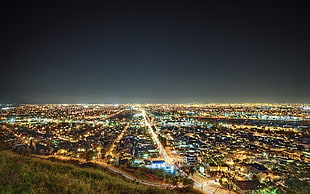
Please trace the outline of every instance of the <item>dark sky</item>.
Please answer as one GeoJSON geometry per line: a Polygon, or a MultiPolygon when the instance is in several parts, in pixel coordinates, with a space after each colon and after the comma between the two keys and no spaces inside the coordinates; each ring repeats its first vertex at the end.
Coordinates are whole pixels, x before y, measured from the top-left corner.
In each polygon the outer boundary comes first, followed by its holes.
{"type": "Polygon", "coordinates": [[[2,23],[1,30],[1,78],[0,103],[14,102],[19,103],[107,103],[160,102],[165,103],[206,102],[293,102],[310,103],[310,39],[309,10],[307,6],[296,2],[282,1],[275,3],[262,3],[262,1],[238,4],[233,1],[229,3],[198,4],[190,1],[169,3],[156,1],[147,1],[143,4],[130,1],[110,3],[97,3],[70,1],[41,1],[41,3],[13,1],[1,6],[2,23]]]}

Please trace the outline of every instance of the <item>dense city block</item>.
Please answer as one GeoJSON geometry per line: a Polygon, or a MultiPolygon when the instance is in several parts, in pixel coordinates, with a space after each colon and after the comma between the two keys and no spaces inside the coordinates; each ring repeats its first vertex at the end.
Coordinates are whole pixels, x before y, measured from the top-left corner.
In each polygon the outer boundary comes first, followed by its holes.
{"type": "Polygon", "coordinates": [[[30,105],[2,104],[0,108],[0,137],[15,153],[44,157],[52,156],[73,159],[79,161],[95,162],[112,167],[126,178],[124,172],[134,175],[136,181],[153,186],[178,189],[193,188],[205,193],[272,193],[295,192],[305,193],[309,192],[310,174],[310,104],[118,104],[48,104],[44,105],[36,104],[30,105]]]}

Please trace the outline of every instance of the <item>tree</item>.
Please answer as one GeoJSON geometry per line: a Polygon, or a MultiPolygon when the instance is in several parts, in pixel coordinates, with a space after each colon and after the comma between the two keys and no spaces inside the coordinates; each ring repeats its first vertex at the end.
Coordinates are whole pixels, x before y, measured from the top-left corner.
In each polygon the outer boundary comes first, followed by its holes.
{"type": "Polygon", "coordinates": [[[172,185],[177,186],[178,184],[178,177],[177,176],[173,176],[172,181],[172,185]]]}
{"type": "Polygon", "coordinates": [[[13,147],[13,151],[17,153],[22,155],[26,155],[30,153],[30,150],[26,144],[18,144],[13,147]]]}
{"type": "Polygon", "coordinates": [[[88,161],[93,160],[97,153],[95,153],[97,152],[93,150],[89,150],[88,152],[87,150],[86,157],[86,161],[88,161]]]}
{"type": "Polygon", "coordinates": [[[294,177],[291,177],[289,178],[286,179],[287,190],[286,188],[287,193],[298,194],[306,194],[310,193],[310,186],[308,182],[299,180],[298,178],[294,177]]]}
{"type": "Polygon", "coordinates": [[[193,175],[195,172],[196,171],[194,167],[192,166],[190,166],[189,169],[189,174],[193,175]]]}
{"type": "Polygon", "coordinates": [[[252,180],[260,180],[260,176],[256,174],[255,173],[252,177],[252,180]]]}
{"type": "Polygon", "coordinates": [[[194,181],[193,180],[186,177],[186,178],[183,179],[183,185],[187,187],[192,188],[194,185],[194,181]]]}
{"type": "Polygon", "coordinates": [[[257,193],[258,194],[264,194],[268,193],[269,194],[280,194],[280,193],[282,194],[283,192],[277,188],[273,186],[267,186],[269,187],[262,188],[256,191],[257,193]]]}
{"type": "Polygon", "coordinates": [[[171,174],[167,173],[165,173],[164,176],[164,180],[167,181],[171,179],[171,174]]]}
{"type": "Polygon", "coordinates": [[[8,150],[12,147],[8,144],[10,143],[5,142],[5,137],[4,136],[0,136],[0,150],[8,150]]]}

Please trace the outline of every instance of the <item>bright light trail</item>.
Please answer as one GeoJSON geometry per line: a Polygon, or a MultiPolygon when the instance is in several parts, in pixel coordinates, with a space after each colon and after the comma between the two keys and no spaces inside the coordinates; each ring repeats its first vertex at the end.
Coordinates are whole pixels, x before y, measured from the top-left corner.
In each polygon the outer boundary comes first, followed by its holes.
{"type": "Polygon", "coordinates": [[[141,109],[142,115],[144,119],[146,124],[150,130],[151,133],[155,142],[158,146],[160,153],[164,159],[166,163],[166,164],[173,165],[173,163],[170,158],[166,152],[166,151],[162,145],[153,129],[146,117],[146,113],[144,109],[141,109]]]}

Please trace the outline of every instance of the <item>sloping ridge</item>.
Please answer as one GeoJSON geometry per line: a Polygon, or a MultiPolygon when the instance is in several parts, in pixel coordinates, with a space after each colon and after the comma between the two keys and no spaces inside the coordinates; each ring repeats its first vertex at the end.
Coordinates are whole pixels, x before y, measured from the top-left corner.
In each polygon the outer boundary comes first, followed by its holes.
{"type": "Polygon", "coordinates": [[[0,151],[0,191],[3,193],[77,193],[171,193],[171,191],[161,190],[156,188],[133,183],[123,179],[118,176],[105,171],[91,168],[82,168],[72,164],[68,164],[20,155],[7,151],[0,151]]]}

